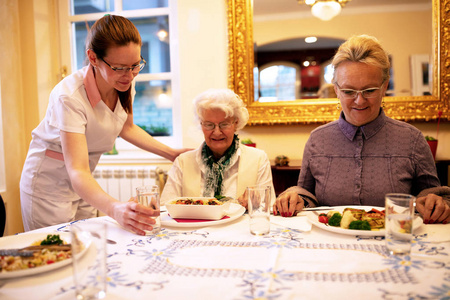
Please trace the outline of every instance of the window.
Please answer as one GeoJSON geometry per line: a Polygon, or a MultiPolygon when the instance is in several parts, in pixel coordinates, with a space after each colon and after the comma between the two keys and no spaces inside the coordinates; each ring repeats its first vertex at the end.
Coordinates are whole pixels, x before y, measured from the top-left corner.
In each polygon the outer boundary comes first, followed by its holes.
{"type": "Polygon", "coordinates": [[[288,101],[298,99],[299,73],[299,68],[297,65],[287,62],[277,62],[262,66],[258,76],[255,76],[255,86],[259,86],[259,94],[254,98],[261,102],[270,102],[279,101],[280,99],[288,101]]]}
{"type": "MultiPolygon", "coordinates": [[[[171,41],[176,40],[176,19],[175,0],[68,0],[60,2],[61,36],[61,55],[62,65],[70,65],[68,69],[74,71],[81,68],[85,65],[85,41],[87,34],[87,29],[106,13],[121,15],[131,20],[140,32],[143,44],[140,54],[148,63],[136,78],[136,94],[133,106],[133,114],[135,123],[160,141],[172,147],[180,147],[181,141],[181,129],[179,105],[175,105],[179,99],[177,74],[178,64],[178,50],[171,41]]],[[[116,143],[116,148],[119,152],[126,151],[141,151],[118,137],[116,143]]]]}

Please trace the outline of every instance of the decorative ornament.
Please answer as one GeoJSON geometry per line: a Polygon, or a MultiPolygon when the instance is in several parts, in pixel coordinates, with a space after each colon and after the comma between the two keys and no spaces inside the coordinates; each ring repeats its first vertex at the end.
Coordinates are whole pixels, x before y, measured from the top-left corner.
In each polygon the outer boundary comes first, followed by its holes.
{"type": "Polygon", "coordinates": [[[288,166],[289,164],[289,158],[287,156],[283,155],[280,155],[275,158],[275,165],[278,166],[288,166]]]}

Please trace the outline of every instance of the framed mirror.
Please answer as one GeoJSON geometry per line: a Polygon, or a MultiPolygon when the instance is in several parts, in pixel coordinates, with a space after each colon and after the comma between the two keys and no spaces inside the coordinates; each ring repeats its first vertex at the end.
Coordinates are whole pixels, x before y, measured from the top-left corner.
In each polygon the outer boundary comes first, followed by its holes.
{"type": "MultiPolygon", "coordinates": [[[[252,0],[227,0],[228,9],[229,71],[229,77],[228,86],[238,94],[247,105],[250,114],[249,125],[300,124],[323,123],[335,120],[339,117],[339,112],[336,108],[338,98],[301,99],[292,101],[264,102],[254,101],[254,64],[253,11],[252,0]]],[[[432,0],[432,32],[433,50],[431,62],[433,66],[433,71],[431,75],[433,84],[431,95],[423,96],[403,96],[385,97],[385,111],[387,115],[395,119],[406,121],[433,121],[437,119],[439,110],[442,112],[441,120],[450,120],[450,54],[450,0],[432,0]]]]}

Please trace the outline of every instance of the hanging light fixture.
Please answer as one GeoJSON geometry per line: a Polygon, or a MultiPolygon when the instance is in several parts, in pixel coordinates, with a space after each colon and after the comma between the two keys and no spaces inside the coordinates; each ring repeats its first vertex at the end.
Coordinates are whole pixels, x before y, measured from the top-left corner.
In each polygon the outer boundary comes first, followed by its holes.
{"type": "Polygon", "coordinates": [[[344,6],[352,0],[298,0],[298,4],[305,4],[311,6],[311,11],[314,16],[324,21],[330,20],[339,14],[344,6]]]}

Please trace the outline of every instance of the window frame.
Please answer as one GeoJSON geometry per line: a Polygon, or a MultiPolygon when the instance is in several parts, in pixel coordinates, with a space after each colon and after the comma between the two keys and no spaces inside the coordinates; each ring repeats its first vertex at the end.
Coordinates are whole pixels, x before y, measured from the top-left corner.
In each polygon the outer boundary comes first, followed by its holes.
{"type": "MultiPolygon", "coordinates": [[[[296,79],[294,85],[296,99],[299,99],[300,92],[301,82],[300,72],[301,70],[300,66],[292,62],[286,61],[274,61],[260,66],[258,72],[258,85],[259,91],[261,88],[261,72],[268,68],[275,66],[283,66],[296,69],[295,70],[295,75],[296,79]]],[[[263,102],[268,102],[263,99],[266,97],[260,97],[259,96],[258,101],[263,102]]],[[[276,100],[279,101],[293,101],[291,100],[276,100]]],[[[277,84],[277,91],[279,86],[277,84]]]]}
{"type": "MultiPolygon", "coordinates": [[[[115,0],[114,5],[114,11],[108,12],[72,15],[70,11],[70,0],[58,1],[59,28],[60,52],[59,60],[61,69],[66,68],[67,74],[71,74],[76,69],[75,44],[75,35],[73,35],[73,23],[77,22],[94,21],[102,17],[107,13],[118,15],[128,18],[148,18],[162,16],[168,16],[170,32],[169,38],[170,60],[171,68],[170,72],[138,74],[135,79],[136,82],[145,82],[155,80],[169,80],[171,84],[173,105],[172,110],[172,115],[173,135],[168,137],[164,136],[154,138],[162,143],[174,148],[181,148],[182,142],[181,109],[180,100],[179,59],[178,36],[178,21],[177,0],[168,0],[168,7],[133,10],[122,10],[122,0],[115,0]]],[[[161,161],[166,159],[154,154],[138,148],[119,137],[117,137],[115,145],[119,155],[102,155],[99,163],[145,163],[161,161]]]]}

